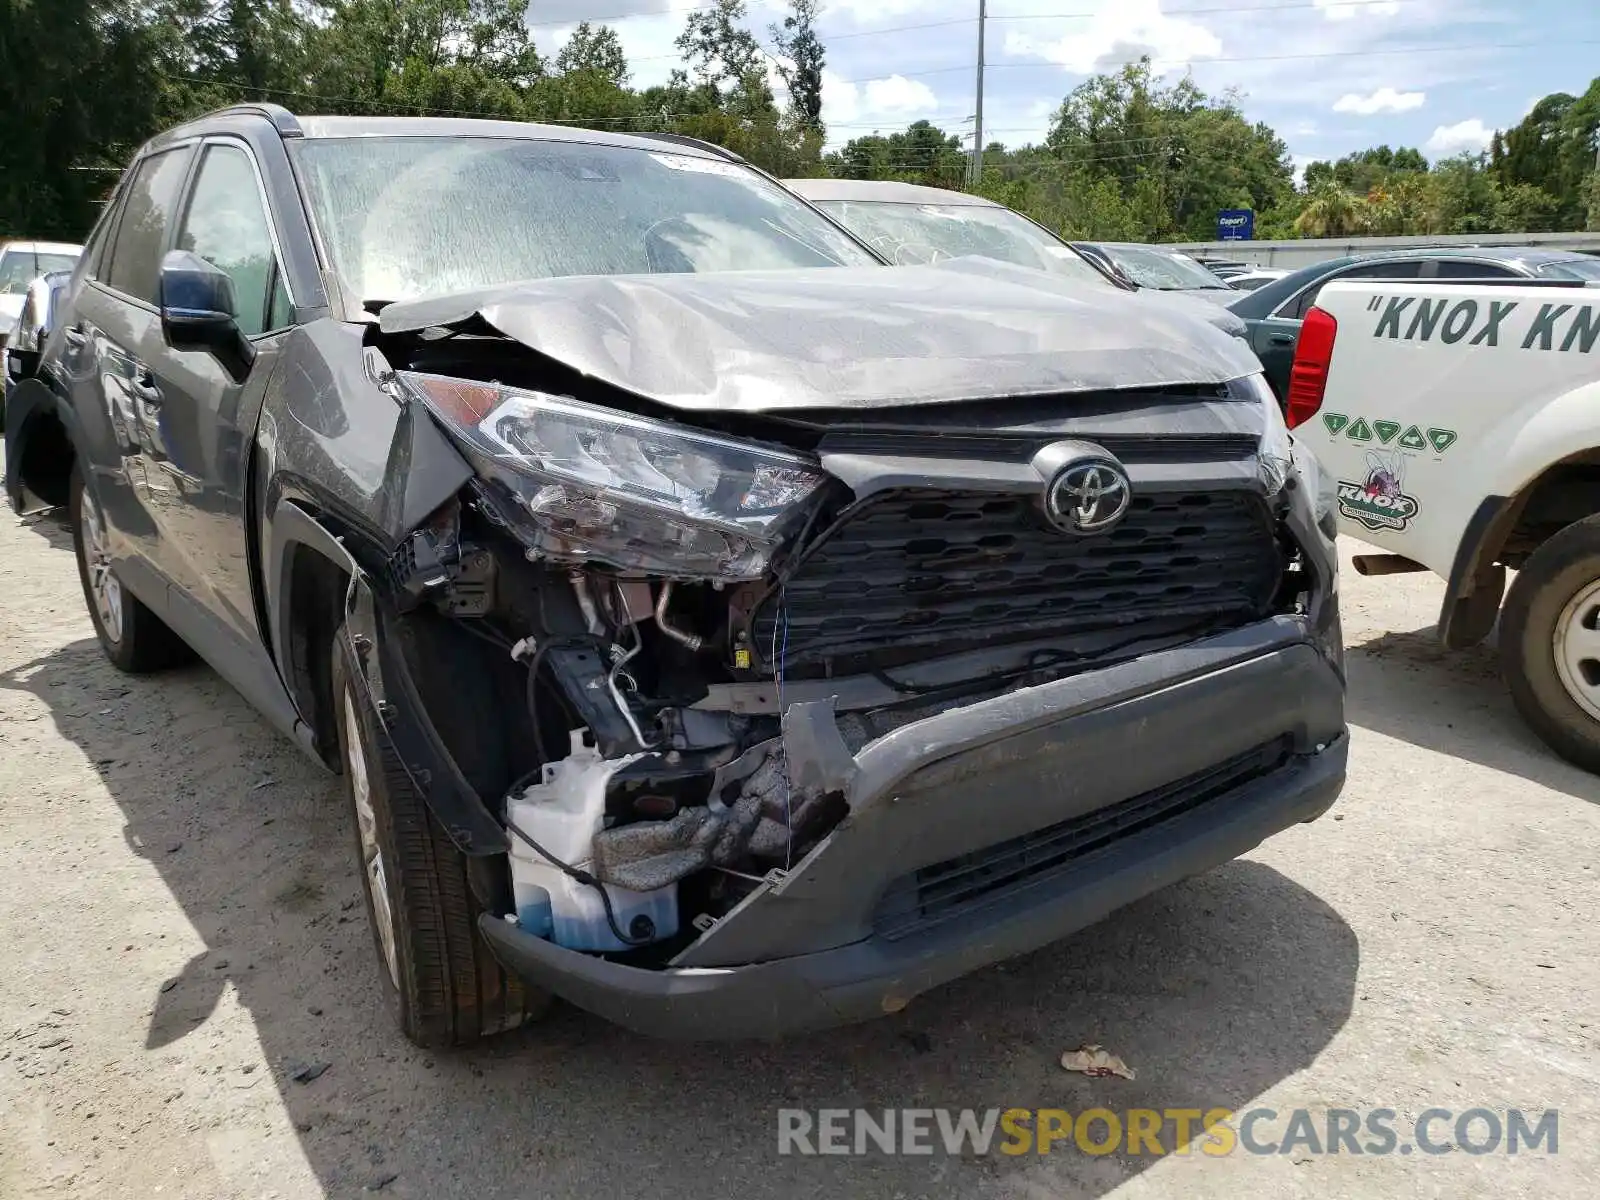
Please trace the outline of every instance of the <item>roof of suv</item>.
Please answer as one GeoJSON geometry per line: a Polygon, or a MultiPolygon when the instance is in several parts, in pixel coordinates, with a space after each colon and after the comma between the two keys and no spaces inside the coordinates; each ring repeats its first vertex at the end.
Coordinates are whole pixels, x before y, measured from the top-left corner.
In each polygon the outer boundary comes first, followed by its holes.
{"type": "Polygon", "coordinates": [[[744,161],[723,147],[685,136],[665,133],[619,133],[582,127],[475,118],[401,117],[318,115],[299,116],[273,104],[244,104],[218,110],[169,129],[148,142],[145,149],[156,149],[175,140],[210,134],[239,131],[242,125],[268,119],[283,137],[293,139],[379,137],[475,137],[530,139],[583,143],[659,151],[670,146],[672,153],[744,161]]]}
{"type": "Polygon", "coordinates": [[[15,251],[30,254],[43,254],[78,255],[82,253],[83,247],[77,244],[73,244],[43,241],[18,241],[6,241],[0,245],[0,253],[15,251]]]}
{"type": "Polygon", "coordinates": [[[999,208],[1004,207],[983,197],[947,189],[896,181],[874,181],[828,178],[784,179],[786,187],[812,202],[871,202],[999,208]]]}

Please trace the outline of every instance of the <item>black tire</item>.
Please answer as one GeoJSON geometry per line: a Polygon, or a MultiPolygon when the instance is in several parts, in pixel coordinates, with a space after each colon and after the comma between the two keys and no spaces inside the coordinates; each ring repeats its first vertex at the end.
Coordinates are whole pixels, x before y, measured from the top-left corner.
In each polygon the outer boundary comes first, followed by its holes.
{"type": "Polygon", "coordinates": [[[468,879],[468,862],[432,817],[401,764],[357,681],[346,636],[341,628],[333,638],[331,680],[342,775],[351,812],[358,867],[383,990],[403,1034],[416,1045],[433,1050],[465,1046],[491,1034],[513,1029],[543,1012],[550,999],[503,970],[477,932],[479,907],[468,879]],[[351,745],[351,719],[362,744],[355,749],[364,767],[395,952],[392,970],[380,924],[373,880],[363,844],[351,745]]]}
{"type": "MultiPolygon", "coordinates": [[[[68,510],[80,580],[86,604],[98,639],[107,658],[120,670],[133,674],[151,672],[189,661],[193,656],[192,652],[155,613],[118,583],[120,616],[119,629],[110,629],[101,613],[91,581],[91,567],[85,532],[85,506],[96,503],[87,493],[79,468],[75,463],[69,477],[68,510]]],[[[105,526],[95,510],[98,527],[103,530],[105,526]]]]}
{"type": "Polygon", "coordinates": [[[1600,773],[1600,722],[1574,699],[1563,682],[1555,651],[1555,630],[1566,609],[1587,587],[1600,581],[1600,517],[1591,517],[1566,527],[1543,544],[1528,558],[1513,582],[1501,618],[1499,648],[1502,671],[1517,709],[1534,732],[1557,754],[1588,771],[1600,773]]]}

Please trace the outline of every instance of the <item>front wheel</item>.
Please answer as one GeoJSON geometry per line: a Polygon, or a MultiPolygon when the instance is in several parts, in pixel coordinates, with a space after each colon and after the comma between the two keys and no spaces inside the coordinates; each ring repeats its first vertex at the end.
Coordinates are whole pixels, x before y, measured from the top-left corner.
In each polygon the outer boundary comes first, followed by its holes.
{"type": "Polygon", "coordinates": [[[1526,561],[1512,585],[1501,618],[1500,652],[1502,669],[1515,705],[1534,732],[1559,755],[1591,772],[1600,773],[1600,517],[1591,517],[1566,527],[1543,544],[1526,561]]]}
{"type": "Polygon", "coordinates": [[[352,812],[358,863],[384,991],[402,1032],[417,1045],[432,1049],[463,1046],[490,1034],[514,1028],[540,1012],[549,1000],[504,971],[478,934],[477,919],[481,910],[473,894],[464,857],[430,814],[376,718],[361,683],[345,631],[341,628],[333,638],[331,682],[343,777],[352,812]]]}

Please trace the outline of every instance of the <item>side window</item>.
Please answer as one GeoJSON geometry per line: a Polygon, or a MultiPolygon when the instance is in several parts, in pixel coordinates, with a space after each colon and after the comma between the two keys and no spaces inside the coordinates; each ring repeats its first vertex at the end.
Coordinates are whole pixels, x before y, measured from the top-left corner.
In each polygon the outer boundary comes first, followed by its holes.
{"type": "Polygon", "coordinates": [[[179,198],[179,193],[189,159],[189,150],[181,149],[154,155],[140,163],[128,188],[109,269],[108,282],[112,288],[153,305],[158,304],[160,263],[179,198]]]}
{"type": "Polygon", "coordinates": [[[1433,264],[1436,278],[1458,280],[1500,278],[1513,277],[1515,273],[1499,265],[1478,262],[1458,260],[1440,260],[1433,264]]]}
{"type": "Polygon", "coordinates": [[[238,327],[247,336],[254,336],[287,323],[289,307],[276,264],[268,219],[261,201],[255,170],[246,152],[237,146],[218,144],[206,147],[177,241],[177,248],[193,252],[225,272],[232,280],[238,327]]]}
{"type": "Polygon", "coordinates": [[[123,189],[119,188],[114,190],[106,202],[100,218],[92,231],[81,258],[85,279],[102,279],[105,268],[105,256],[110,237],[115,228],[123,189]]]}
{"type": "Polygon", "coordinates": [[[1307,312],[1314,306],[1321,291],[1327,284],[1337,281],[1380,278],[1403,279],[1414,279],[1420,276],[1422,262],[1415,260],[1375,263],[1350,268],[1327,278],[1310,288],[1277,315],[1303,320],[1307,312]]]}

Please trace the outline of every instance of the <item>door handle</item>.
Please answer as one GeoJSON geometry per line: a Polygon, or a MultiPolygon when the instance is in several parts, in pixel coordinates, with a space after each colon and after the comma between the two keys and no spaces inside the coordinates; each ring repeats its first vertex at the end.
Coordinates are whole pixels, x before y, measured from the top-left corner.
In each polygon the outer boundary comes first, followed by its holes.
{"type": "Polygon", "coordinates": [[[1279,332],[1270,334],[1269,340],[1272,344],[1279,345],[1288,345],[1293,344],[1296,340],[1296,335],[1289,333],[1279,332]]]}

